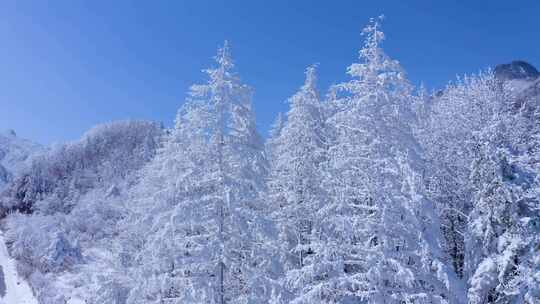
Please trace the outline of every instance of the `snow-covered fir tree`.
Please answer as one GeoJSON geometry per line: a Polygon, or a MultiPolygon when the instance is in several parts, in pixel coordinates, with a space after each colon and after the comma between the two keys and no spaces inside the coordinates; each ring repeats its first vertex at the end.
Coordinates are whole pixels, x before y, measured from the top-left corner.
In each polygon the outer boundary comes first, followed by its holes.
{"type": "Polygon", "coordinates": [[[312,258],[315,251],[321,250],[324,245],[320,244],[315,234],[315,225],[320,221],[316,217],[316,213],[323,205],[326,200],[322,184],[321,164],[326,160],[326,148],[324,132],[324,114],[316,84],[317,78],[315,65],[307,68],[305,82],[298,92],[289,99],[290,109],[287,114],[286,121],[269,141],[272,145],[272,157],[267,199],[274,212],[273,217],[278,228],[281,258],[285,272],[283,280],[284,293],[282,297],[290,293],[293,297],[302,295],[305,282],[310,280],[311,272],[315,262],[312,258]]]}
{"type": "Polygon", "coordinates": [[[322,302],[341,303],[348,301],[366,301],[370,303],[441,303],[455,300],[449,291],[454,281],[439,259],[438,230],[426,229],[436,227],[436,217],[426,215],[431,203],[423,197],[416,170],[421,168],[420,150],[409,126],[413,119],[411,104],[411,88],[399,63],[389,58],[380,47],[385,35],[381,32],[379,20],[373,20],[363,31],[367,41],[360,52],[361,63],[352,64],[347,71],[353,79],[337,86],[346,94],[339,102],[341,109],[329,120],[334,129],[336,136],[329,150],[329,161],[327,167],[327,187],[331,192],[331,201],[320,210],[322,222],[321,237],[327,245],[314,269],[320,273],[313,276],[318,279],[305,296],[302,303],[310,303],[317,299],[322,302]]]}
{"type": "Polygon", "coordinates": [[[134,227],[142,226],[148,236],[140,257],[141,268],[138,272],[138,287],[132,291],[127,303],[254,303],[264,303],[259,299],[269,298],[270,289],[265,289],[264,280],[265,271],[260,271],[265,261],[256,245],[262,242],[261,217],[264,208],[258,195],[264,189],[264,178],[267,170],[262,141],[255,128],[255,120],[251,106],[251,89],[240,82],[233,69],[229,46],[226,42],[216,55],[217,68],[205,70],[210,79],[206,84],[193,86],[186,104],[178,112],[176,125],[164,147],[146,171],[139,194],[140,216],[134,227]]]}

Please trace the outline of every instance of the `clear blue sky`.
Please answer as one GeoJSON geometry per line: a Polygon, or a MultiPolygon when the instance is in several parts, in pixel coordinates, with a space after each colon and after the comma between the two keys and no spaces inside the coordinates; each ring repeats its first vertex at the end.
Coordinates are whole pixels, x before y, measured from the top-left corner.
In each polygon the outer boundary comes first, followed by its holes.
{"type": "Polygon", "coordinates": [[[44,144],[77,139],[86,130],[98,123],[127,118],[150,119],[171,125],[177,109],[182,103],[188,88],[192,83],[203,81],[201,69],[208,67],[217,46],[227,39],[231,41],[238,69],[244,81],[255,88],[254,104],[260,129],[264,134],[278,112],[287,110],[286,99],[302,84],[304,67],[312,63],[320,63],[321,86],[324,91],[329,85],[346,79],[345,68],[355,60],[361,43],[360,30],[371,17],[385,14],[386,52],[402,63],[414,84],[424,81],[429,88],[441,87],[457,74],[472,73],[493,65],[523,58],[538,67],[540,63],[540,1],[431,1],[314,1],[304,0],[261,1],[189,0],[171,1],[44,1],[0,0],[0,129],[14,129],[22,136],[44,144]]]}

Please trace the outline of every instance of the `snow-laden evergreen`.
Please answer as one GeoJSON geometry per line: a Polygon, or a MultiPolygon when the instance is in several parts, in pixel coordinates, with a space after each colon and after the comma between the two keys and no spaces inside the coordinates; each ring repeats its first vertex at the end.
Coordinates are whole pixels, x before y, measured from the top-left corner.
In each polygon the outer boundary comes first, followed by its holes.
{"type": "Polygon", "coordinates": [[[283,124],[278,119],[273,136],[270,140],[272,160],[268,188],[267,201],[273,212],[272,214],[278,229],[279,248],[285,274],[282,282],[283,290],[282,297],[301,297],[306,291],[313,277],[313,268],[317,266],[317,253],[324,250],[325,244],[321,242],[316,233],[320,220],[316,212],[324,205],[326,198],[325,192],[322,187],[322,176],[321,165],[326,160],[325,125],[323,109],[316,84],[317,79],[315,66],[309,66],[306,71],[306,79],[304,84],[297,93],[290,98],[289,102],[291,107],[283,124]]]}
{"type": "Polygon", "coordinates": [[[332,199],[320,210],[323,221],[321,233],[327,244],[322,259],[327,265],[328,279],[317,288],[305,302],[313,302],[316,297],[326,302],[355,301],[366,300],[375,303],[393,303],[422,301],[439,302],[449,301],[451,280],[445,266],[439,260],[438,229],[425,230],[437,222],[430,212],[430,203],[422,194],[421,183],[417,182],[422,163],[419,146],[414,137],[410,126],[414,118],[411,109],[411,88],[399,63],[389,58],[380,47],[384,39],[379,20],[373,20],[363,31],[366,38],[365,44],[360,53],[360,63],[352,64],[348,70],[352,80],[337,86],[345,93],[339,101],[340,110],[328,120],[336,133],[328,153],[326,184],[332,199]]]}
{"type": "Polygon", "coordinates": [[[264,158],[263,143],[256,130],[251,103],[251,88],[241,83],[234,71],[229,47],[226,42],[215,57],[217,67],[205,71],[209,78],[206,84],[192,86],[187,102],[178,112],[176,124],[162,150],[146,170],[135,198],[137,210],[133,224],[145,235],[143,249],[138,253],[137,262],[141,264],[137,272],[137,286],[128,299],[128,303],[230,303],[262,302],[256,299],[268,298],[270,291],[266,286],[265,272],[260,272],[267,262],[260,253],[260,244],[264,242],[266,229],[264,215],[265,209],[259,194],[263,190],[267,166],[264,158]]]}

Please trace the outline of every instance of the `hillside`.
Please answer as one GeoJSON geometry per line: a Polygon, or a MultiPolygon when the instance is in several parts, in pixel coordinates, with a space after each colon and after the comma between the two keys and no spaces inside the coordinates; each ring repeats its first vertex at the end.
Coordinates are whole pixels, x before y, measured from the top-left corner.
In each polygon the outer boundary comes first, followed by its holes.
{"type": "Polygon", "coordinates": [[[38,157],[16,177],[4,191],[1,200],[4,213],[21,212],[10,215],[5,223],[7,227],[6,240],[11,254],[18,262],[18,268],[20,275],[27,278],[41,303],[55,303],[72,298],[69,287],[62,285],[61,277],[69,276],[69,272],[91,262],[94,257],[88,252],[97,246],[101,239],[110,238],[126,202],[119,199],[137,180],[136,172],[155,155],[163,132],[159,124],[141,121],[124,121],[100,125],[87,132],[81,140],[52,148],[38,157]],[[27,243],[34,244],[30,247],[19,247],[27,243]]]}

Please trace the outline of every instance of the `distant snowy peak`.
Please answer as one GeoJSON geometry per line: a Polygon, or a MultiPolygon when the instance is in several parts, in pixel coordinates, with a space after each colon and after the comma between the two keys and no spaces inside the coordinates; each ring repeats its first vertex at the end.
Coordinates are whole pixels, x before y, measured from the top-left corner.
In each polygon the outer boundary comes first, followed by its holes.
{"type": "Polygon", "coordinates": [[[13,129],[9,129],[3,132],[2,133],[6,136],[15,137],[17,136],[16,132],[13,129]]]}
{"type": "Polygon", "coordinates": [[[43,147],[28,140],[20,138],[13,130],[8,130],[6,131],[0,131],[0,188],[9,181],[11,177],[15,175],[22,170],[28,167],[29,161],[33,155],[44,151],[43,147]]]}
{"type": "Polygon", "coordinates": [[[32,154],[44,151],[44,148],[40,145],[19,137],[16,134],[13,130],[6,131],[0,132],[0,164],[2,165],[7,169],[11,171],[18,169],[21,165],[21,163],[25,162],[32,154]]]}
{"type": "Polygon", "coordinates": [[[496,77],[501,80],[534,80],[540,77],[540,73],[535,67],[528,63],[524,61],[512,61],[511,63],[505,64],[500,64],[495,67],[494,72],[496,77]]]}

